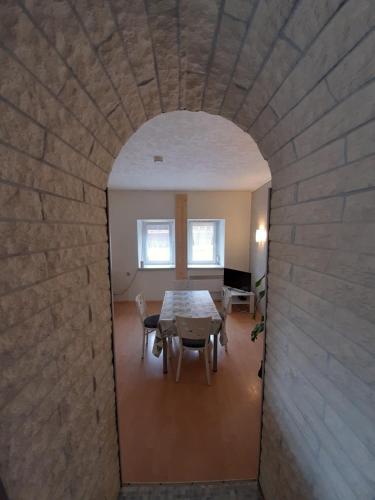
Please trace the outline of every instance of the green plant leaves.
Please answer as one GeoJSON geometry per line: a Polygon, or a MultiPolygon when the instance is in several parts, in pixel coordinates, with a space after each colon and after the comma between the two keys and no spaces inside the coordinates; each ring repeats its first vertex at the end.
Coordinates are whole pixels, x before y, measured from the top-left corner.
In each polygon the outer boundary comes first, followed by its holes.
{"type": "MultiPolygon", "coordinates": [[[[256,324],[251,333],[251,339],[253,342],[257,339],[258,335],[264,331],[265,327],[265,326],[264,322],[265,318],[263,314],[261,317],[261,322],[256,324]]],[[[258,309],[258,305],[263,298],[264,298],[266,294],[266,289],[262,289],[256,296],[255,303],[254,315],[254,319],[255,319],[257,310],[258,309]]],[[[257,280],[255,284],[256,288],[259,288],[262,284],[263,280],[264,280],[266,275],[265,274],[258,280],[257,280]]]]}
{"type": "Polygon", "coordinates": [[[256,324],[252,331],[251,332],[251,339],[254,343],[258,336],[258,335],[264,331],[265,326],[264,321],[261,322],[256,324]]]}
{"type": "Polygon", "coordinates": [[[261,284],[263,280],[265,277],[265,275],[263,275],[260,279],[259,277],[259,281],[258,279],[255,284],[256,288],[258,288],[261,284]]]}

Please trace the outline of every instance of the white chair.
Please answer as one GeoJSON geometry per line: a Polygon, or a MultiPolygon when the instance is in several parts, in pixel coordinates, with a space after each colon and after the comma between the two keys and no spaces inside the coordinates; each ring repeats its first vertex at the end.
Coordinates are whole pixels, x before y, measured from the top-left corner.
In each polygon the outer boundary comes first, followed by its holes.
{"type": "Polygon", "coordinates": [[[147,308],[143,293],[139,293],[136,297],[135,300],[138,312],[142,327],[142,359],[144,359],[145,344],[148,344],[148,335],[154,331],[158,328],[159,316],[158,314],[147,316],[147,308]]]}
{"type": "Polygon", "coordinates": [[[205,359],[206,375],[208,385],[210,385],[210,376],[209,359],[211,347],[210,338],[211,323],[212,319],[211,317],[194,318],[188,317],[176,316],[176,324],[179,341],[179,357],[176,378],[176,382],[178,382],[180,378],[181,366],[183,354],[184,350],[195,350],[201,352],[203,351],[205,359]]]}
{"type": "MultiPolygon", "coordinates": [[[[225,329],[226,336],[227,334],[226,324],[227,322],[227,315],[230,313],[231,309],[231,294],[228,288],[224,288],[223,298],[222,303],[222,310],[220,314],[222,319],[222,329],[225,329]]],[[[225,345],[225,351],[228,352],[227,343],[225,345]]]]}

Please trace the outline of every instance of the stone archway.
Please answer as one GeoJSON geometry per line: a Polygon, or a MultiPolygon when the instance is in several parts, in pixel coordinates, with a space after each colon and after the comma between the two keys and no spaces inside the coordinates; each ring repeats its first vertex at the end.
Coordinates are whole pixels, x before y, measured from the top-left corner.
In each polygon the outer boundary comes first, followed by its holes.
{"type": "Polygon", "coordinates": [[[370,498],[373,490],[372,468],[375,446],[372,394],[375,310],[373,301],[374,207],[373,141],[374,125],[374,7],[371,0],[334,0],[330,2],[259,0],[145,0],[51,0],[4,0],[1,5],[0,146],[1,168],[1,325],[2,405],[0,410],[1,476],[11,498],[115,498],[119,488],[113,384],[105,200],[106,179],[118,151],[137,127],[158,113],[179,109],[203,110],[228,117],[252,135],[271,168],[273,181],[268,338],[260,482],[266,497],[309,498],[311,494],[325,498],[370,498]]]}

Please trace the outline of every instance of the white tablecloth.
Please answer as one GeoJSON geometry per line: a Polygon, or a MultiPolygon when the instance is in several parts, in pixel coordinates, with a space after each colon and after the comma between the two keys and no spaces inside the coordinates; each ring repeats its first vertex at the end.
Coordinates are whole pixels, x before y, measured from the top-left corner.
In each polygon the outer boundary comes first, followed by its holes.
{"type": "Polygon", "coordinates": [[[206,290],[201,291],[166,291],[159,320],[159,328],[156,333],[153,348],[153,355],[159,357],[163,347],[163,338],[172,335],[177,335],[175,321],[176,315],[180,316],[195,317],[212,317],[212,325],[211,334],[219,334],[220,343],[224,346],[227,342],[227,337],[222,319],[211,297],[210,293],[206,290]]]}

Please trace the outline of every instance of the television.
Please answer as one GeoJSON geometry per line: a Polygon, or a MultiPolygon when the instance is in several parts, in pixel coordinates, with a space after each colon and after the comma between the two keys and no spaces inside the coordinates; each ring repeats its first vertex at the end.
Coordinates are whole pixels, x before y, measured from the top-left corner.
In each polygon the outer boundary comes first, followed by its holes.
{"type": "Polygon", "coordinates": [[[249,292],[251,291],[251,273],[236,270],[227,268],[224,268],[224,286],[235,289],[244,291],[249,292]]]}

